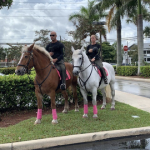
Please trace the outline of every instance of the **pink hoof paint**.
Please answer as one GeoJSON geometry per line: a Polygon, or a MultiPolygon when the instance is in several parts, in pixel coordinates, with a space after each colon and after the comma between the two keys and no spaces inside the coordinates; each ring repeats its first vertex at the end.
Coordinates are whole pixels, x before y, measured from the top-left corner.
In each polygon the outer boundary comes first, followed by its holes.
{"type": "Polygon", "coordinates": [[[41,119],[42,117],[42,109],[38,109],[37,115],[37,119],[41,119]]]}
{"type": "Polygon", "coordinates": [[[94,105],[93,108],[93,113],[96,114],[97,114],[97,105],[94,105]]]}
{"type": "Polygon", "coordinates": [[[52,109],[52,115],[54,120],[57,120],[57,116],[56,109],[52,109]]]}
{"type": "Polygon", "coordinates": [[[88,114],[88,105],[86,104],[84,104],[84,114],[88,114]]]}

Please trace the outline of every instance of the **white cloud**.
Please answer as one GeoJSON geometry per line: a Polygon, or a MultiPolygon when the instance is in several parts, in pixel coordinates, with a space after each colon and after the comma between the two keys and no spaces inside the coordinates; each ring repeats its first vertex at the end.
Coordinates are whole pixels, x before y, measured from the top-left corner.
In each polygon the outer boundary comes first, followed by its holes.
{"type": "MultiPolygon", "coordinates": [[[[44,29],[53,30],[57,32],[58,38],[58,40],[60,36],[64,39],[68,39],[72,40],[72,37],[68,36],[66,32],[67,31],[74,30],[75,28],[72,23],[68,19],[70,14],[73,14],[74,12],[78,12],[82,5],[83,6],[87,7],[88,0],[49,0],[49,4],[46,0],[14,0],[12,7],[9,8],[11,9],[3,8],[0,12],[0,23],[1,21],[0,28],[0,43],[5,42],[13,43],[20,42],[30,42],[32,43],[35,37],[35,31],[38,30],[44,29]],[[1,16],[6,16],[4,17],[1,16]]],[[[133,37],[137,36],[137,30],[135,25],[131,24],[126,24],[125,20],[122,20],[122,39],[123,37],[122,42],[123,45],[127,44],[127,40],[129,45],[136,42],[136,38],[135,40],[128,39],[128,40],[124,39],[128,37],[133,37]]],[[[116,30],[113,30],[109,33],[107,33],[107,37],[108,41],[112,43],[116,41],[117,37],[116,30]]],[[[144,22],[144,27],[149,24],[145,22],[144,22]]]]}

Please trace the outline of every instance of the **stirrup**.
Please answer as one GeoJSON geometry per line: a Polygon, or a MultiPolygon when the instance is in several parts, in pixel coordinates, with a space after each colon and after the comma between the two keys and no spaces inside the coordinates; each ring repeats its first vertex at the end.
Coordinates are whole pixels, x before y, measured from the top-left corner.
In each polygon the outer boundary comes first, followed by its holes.
{"type": "Polygon", "coordinates": [[[60,85],[60,89],[62,90],[66,90],[66,84],[64,83],[60,85]]]}
{"type": "Polygon", "coordinates": [[[107,78],[104,78],[104,83],[107,84],[108,84],[108,82],[107,78]]]}

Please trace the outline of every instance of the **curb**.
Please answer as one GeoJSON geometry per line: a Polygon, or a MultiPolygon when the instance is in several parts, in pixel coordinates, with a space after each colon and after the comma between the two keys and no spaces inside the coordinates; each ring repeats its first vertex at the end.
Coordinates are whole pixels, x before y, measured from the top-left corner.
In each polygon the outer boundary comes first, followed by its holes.
{"type": "Polygon", "coordinates": [[[150,125],[149,127],[145,127],[128,129],[119,130],[107,131],[97,132],[93,133],[81,134],[73,135],[58,137],[50,138],[35,140],[21,142],[2,144],[0,144],[0,150],[31,150],[36,149],[53,147],[58,146],[73,144],[81,143],[90,142],[107,139],[111,138],[124,137],[128,136],[139,135],[150,134],[150,125]]]}
{"type": "Polygon", "coordinates": [[[150,82],[150,79],[137,78],[133,78],[125,76],[115,76],[116,79],[131,80],[138,81],[146,82],[150,82]]]}

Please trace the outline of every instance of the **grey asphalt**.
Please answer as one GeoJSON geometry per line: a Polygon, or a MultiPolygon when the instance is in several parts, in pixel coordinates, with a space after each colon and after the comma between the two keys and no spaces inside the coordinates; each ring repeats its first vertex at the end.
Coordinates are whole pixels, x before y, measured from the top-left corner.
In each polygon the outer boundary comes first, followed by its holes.
{"type": "MultiPolygon", "coordinates": [[[[146,127],[136,128],[120,130],[106,131],[91,133],[74,135],[66,136],[51,138],[42,139],[29,141],[19,142],[14,143],[0,144],[0,150],[28,150],[44,148],[57,146],[73,144],[79,143],[90,142],[106,139],[112,138],[129,136],[146,134],[150,134],[150,126],[146,127]]],[[[146,111],[150,113],[150,98],[144,97],[130,93],[125,92],[117,90],[116,91],[115,100],[120,102],[125,103],[142,110],[146,111]]],[[[147,86],[148,85],[150,84],[150,79],[142,79],[126,77],[122,77],[116,76],[116,79],[123,80],[138,81],[146,82],[147,86]]]]}

